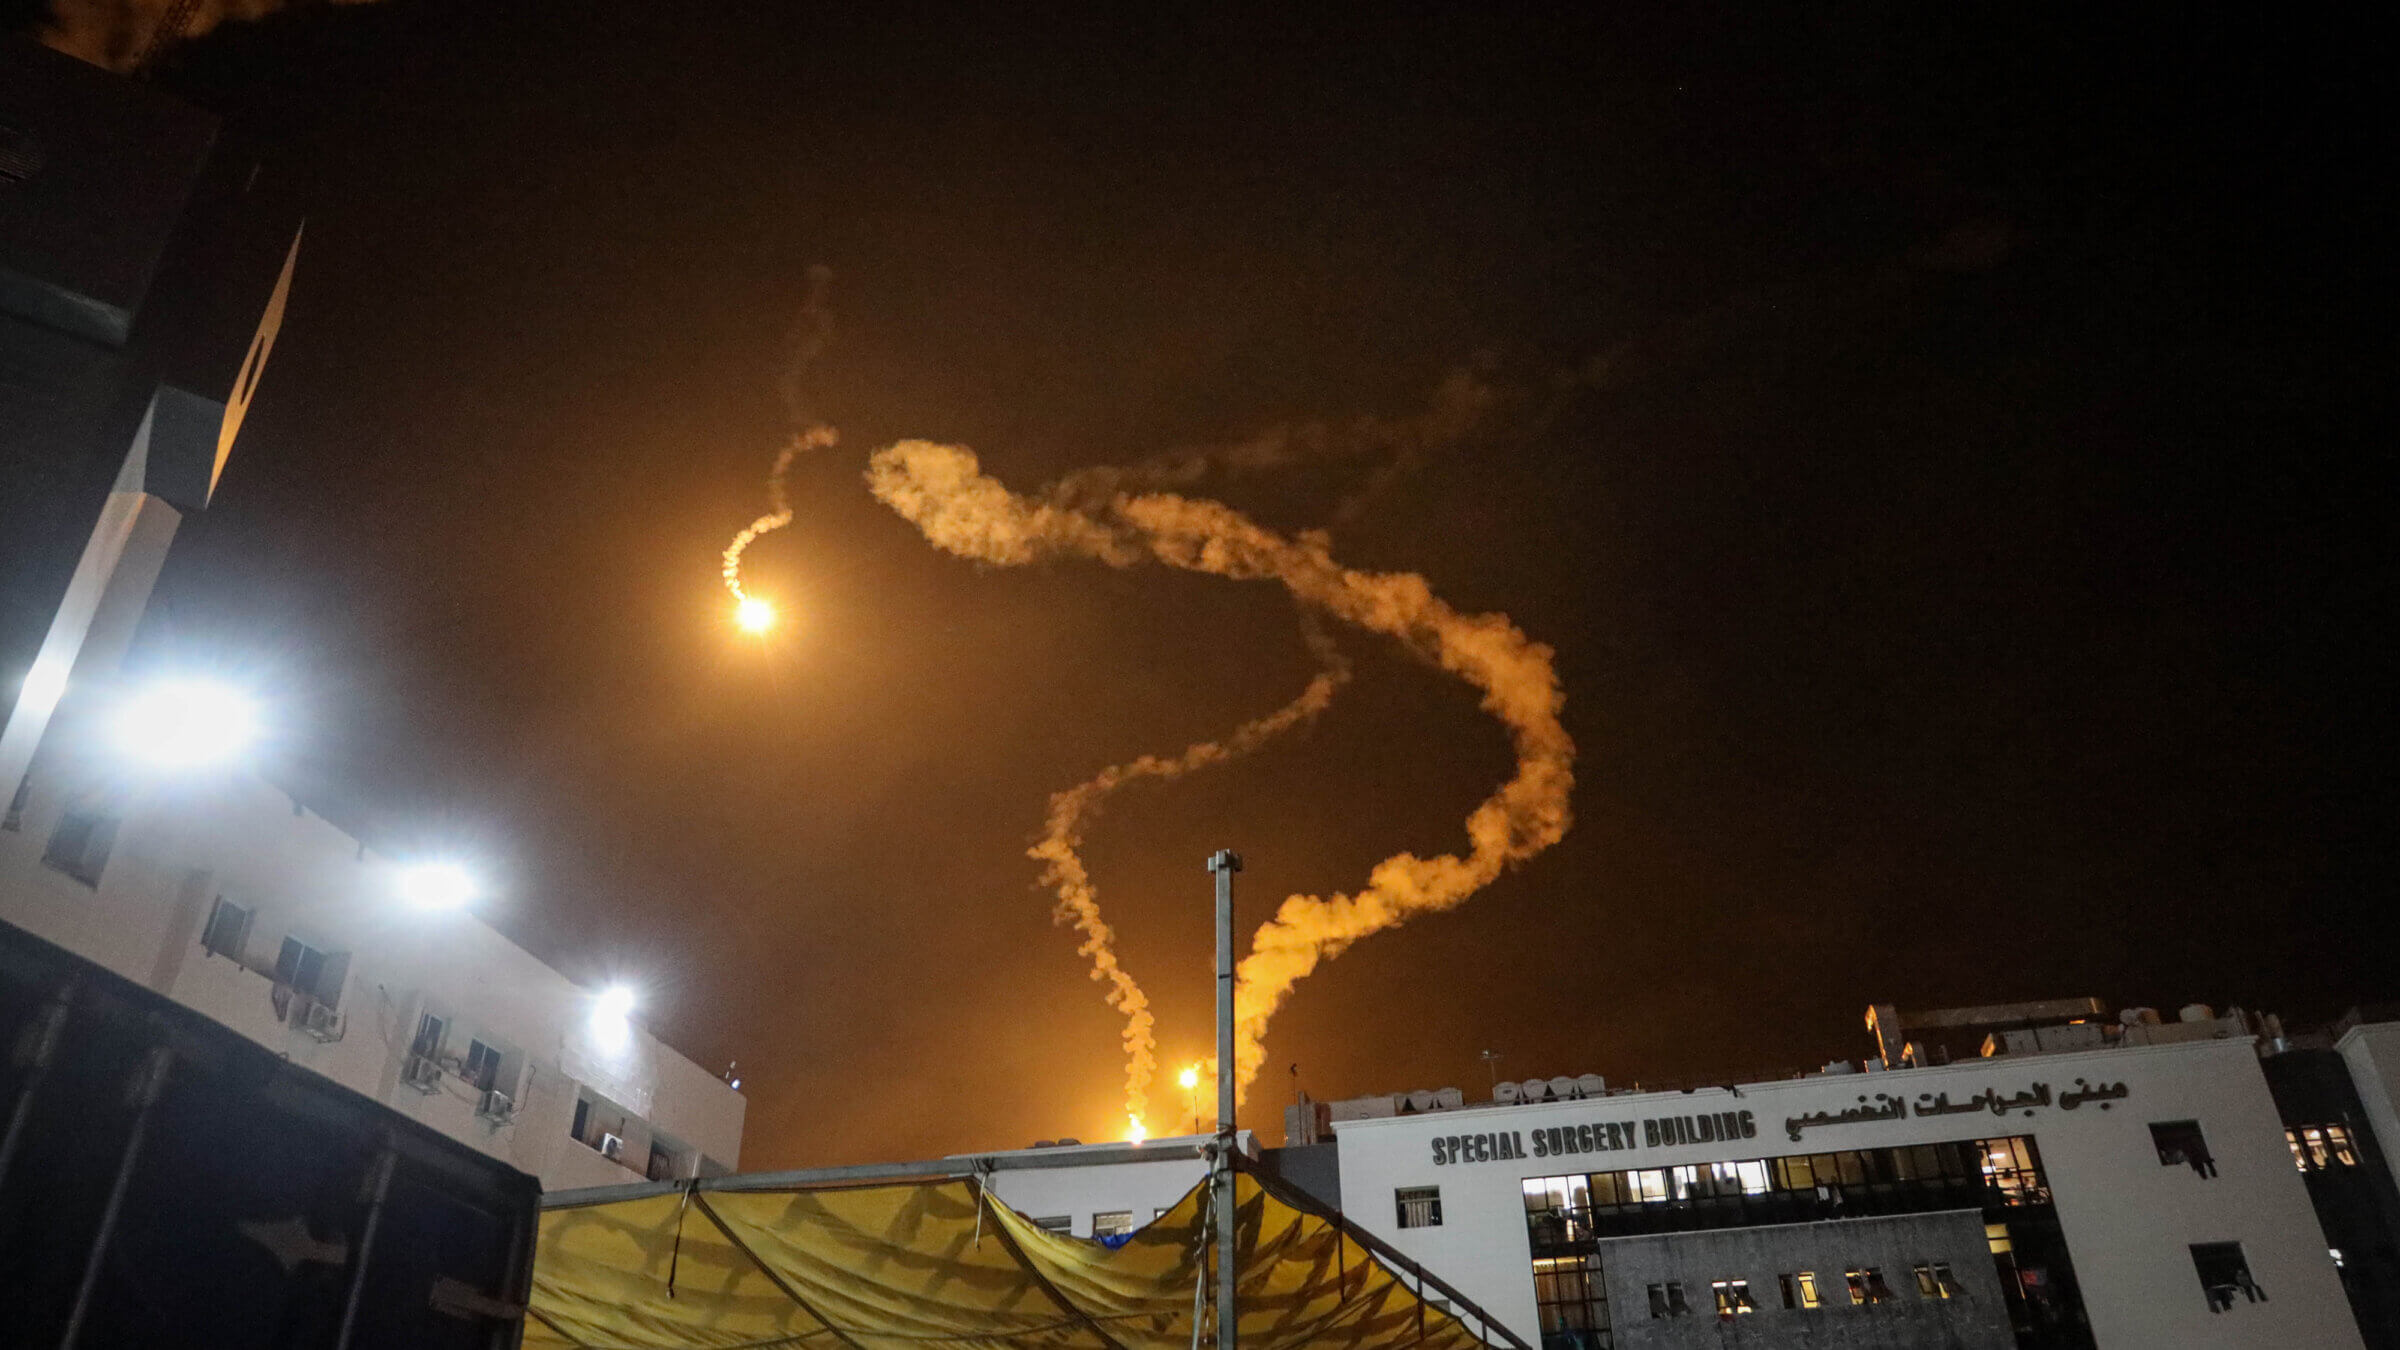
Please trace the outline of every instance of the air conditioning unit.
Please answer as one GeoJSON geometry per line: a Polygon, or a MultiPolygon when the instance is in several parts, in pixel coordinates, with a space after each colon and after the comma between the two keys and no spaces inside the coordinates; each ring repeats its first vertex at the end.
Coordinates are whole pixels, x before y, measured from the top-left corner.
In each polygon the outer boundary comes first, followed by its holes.
{"type": "Polygon", "coordinates": [[[305,1032],[320,1042],[332,1042],[341,1039],[344,1032],[344,1020],[330,1007],[314,1000],[306,1000],[296,1006],[296,1020],[305,1032]]]}
{"type": "Polygon", "coordinates": [[[404,1084],[429,1095],[439,1090],[442,1076],[441,1067],[431,1056],[412,1054],[404,1065],[401,1079],[404,1084]]]}
{"type": "Polygon", "coordinates": [[[612,1133],[603,1133],[600,1142],[600,1152],[606,1157],[612,1160],[621,1160],[623,1149],[623,1140],[619,1135],[612,1133]]]}
{"type": "Polygon", "coordinates": [[[497,1089],[487,1089],[482,1093],[477,1109],[477,1116],[497,1124],[507,1124],[513,1120],[514,1104],[509,1095],[497,1089]]]}

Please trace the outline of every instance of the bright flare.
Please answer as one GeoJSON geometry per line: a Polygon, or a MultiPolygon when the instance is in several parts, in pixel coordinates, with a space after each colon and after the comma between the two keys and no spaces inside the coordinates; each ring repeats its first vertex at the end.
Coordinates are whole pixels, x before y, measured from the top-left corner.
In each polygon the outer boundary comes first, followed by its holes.
{"type": "Polygon", "coordinates": [[[735,617],[737,625],[746,632],[754,634],[763,634],[773,626],[777,615],[774,608],[765,601],[754,597],[745,597],[736,604],[735,617]]]}
{"type": "Polygon", "coordinates": [[[463,908],[475,898],[479,889],[471,875],[461,866],[446,861],[415,864],[402,873],[400,880],[401,893],[413,905],[428,910],[454,910],[463,908]]]}
{"type": "Polygon", "coordinates": [[[1136,1145],[1144,1142],[1149,1134],[1146,1125],[1139,1117],[1129,1117],[1129,1125],[1128,1140],[1136,1145]]]}
{"type": "Polygon", "coordinates": [[[135,695],[120,711],[114,731],[119,747],[128,753],[163,768],[188,768],[228,761],[247,747],[257,734],[256,712],[250,700],[237,690],[211,681],[188,679],[160,682],[135,695]]]}
{"type": "Polygon", "coordinates": [[[1198,1076],[1196,1068],[1187,1066],[1180,1073],[1178,1079],[1179,1085],[1188,1091],[1196,1088],[1198,1081],[1198,1076]]]}

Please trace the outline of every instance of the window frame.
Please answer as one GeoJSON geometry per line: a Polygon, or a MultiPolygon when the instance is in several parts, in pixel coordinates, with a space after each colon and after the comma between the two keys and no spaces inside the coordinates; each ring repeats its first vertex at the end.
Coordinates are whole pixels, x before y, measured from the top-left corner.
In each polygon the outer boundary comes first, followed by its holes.
{"type": "Polygon", "coordinates": [[[1443,1213],[1439,1185],[1395,1187],[1394,1196],[1397,1227],[1401,1229],[1443,1227],[1443,1213]]]}

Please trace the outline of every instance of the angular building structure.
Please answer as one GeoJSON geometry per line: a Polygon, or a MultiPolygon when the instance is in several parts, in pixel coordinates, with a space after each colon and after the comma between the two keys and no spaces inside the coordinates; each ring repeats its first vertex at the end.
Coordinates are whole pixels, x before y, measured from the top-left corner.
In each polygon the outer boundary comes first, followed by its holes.
{"type": "Polygon", "coordinates": [[[737,1163],[745,1104],[732,1086],[657,1042],[597,991],[579,988],[469,914],[411,904],[404,864],[238,763],[171,775],[145,772],[111,733],[133,695],[122,664],[181,519],[208,506],[277,342],[300,258],[301,222],[271,201],[265,175],[210,116],[154,89],[25,42],[0,45],[0,592],[0,919],[227,1025],[299,1065],[560,1188],[722,1172],[737,1163]]]}

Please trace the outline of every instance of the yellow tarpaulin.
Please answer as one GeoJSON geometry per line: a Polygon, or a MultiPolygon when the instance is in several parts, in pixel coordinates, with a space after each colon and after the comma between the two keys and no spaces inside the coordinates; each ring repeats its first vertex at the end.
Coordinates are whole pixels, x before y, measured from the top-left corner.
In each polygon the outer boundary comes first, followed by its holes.
{"type": "MultiPolygon", "coordinates": [[[[768,1190],[698,1188],[546,1210],[542,1220],[524,1345],[617,1350],[758,1347],[1060,1347],[1064,1350],[1188,1350],[1193,1338],[1194,1293],[1206,1190],[1203,1185],[1117,1248],[1044,1230],[991,1197],[971,1176],[853,1187],[768,1190]]],[[[1464,1321],[1428,1301],[1334,1221],[1238,1175],[1239,1339],[1245,1350],[1308,1346],[1461,1350],[1486,1344],[1464,1321]]]]}

